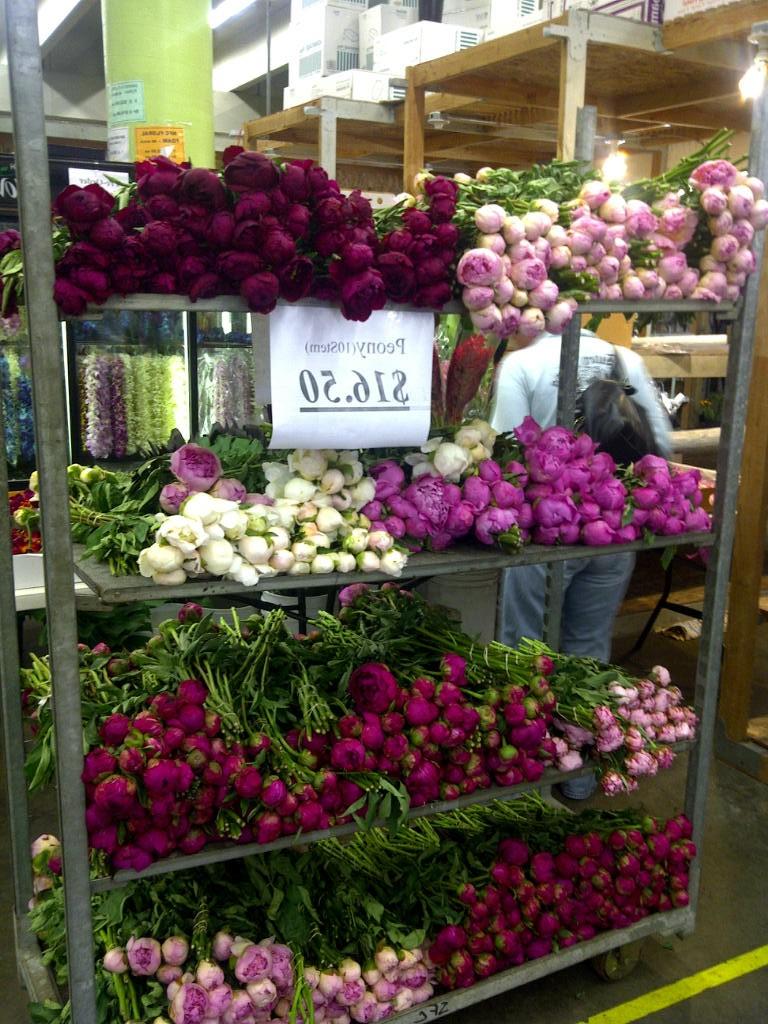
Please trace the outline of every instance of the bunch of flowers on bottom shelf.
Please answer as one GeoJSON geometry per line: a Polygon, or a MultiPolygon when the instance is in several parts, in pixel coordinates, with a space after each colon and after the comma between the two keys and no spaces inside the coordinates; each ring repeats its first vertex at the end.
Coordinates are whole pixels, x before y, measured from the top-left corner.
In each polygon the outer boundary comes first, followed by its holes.
{"type": "Polygon", "coordinates": [[[175,585],[205,573],[225,577],[248,586],[283,572],[294,576],[335,572],[376,571],[399,577],[408,555],[395,547],[395,538],[384,528],[371,530],[369,520],[358,511],[374,495],[375,483],[364,475],[356,452],[296,450],[285,463],[265,463],[264,471],[269,483],[264,494],[248,494],[240,480],[221,477],[221,464],[214,451],[189,443],[173,452],[169,466],[177,481],[162,488],[159,500],[164,513],[159,513],[154,543],[140,553],[138,564],[141,574],[162,585],[175,585]]]}
{"type": "Polygon", "coordinates": [[[437,985],[449,989],[468,987],[503,970],[594,938],[600,932],[627,927],[655,912],[663,912],[688,906],[688,867],[696,852],[689,820],[683,814],[664,823],[629,812],[623,822],[618,814],[613,825],[602,816],[587,812],[569,824],[543,821],[539,832],[524,826],[498,844],[483,885],[466,881],[457,890],[458,902],[464,906],[464,917],[438,931],[429,949],[429,960],[438,966],[437,985]]]}
{"type": "Polygon", "coordinates": [[[609,668],[589,659],[557,655],[553,681],[558,697],[557,713],[553,721],[558,767],[562,770],[573,770],[582,766],[593,750],[600,762],[600,785],[606,796],[637,790],[640,777],[655,775],[659,770],[670,767],[676,756],[671,744],[695,739],[698,720],[694,710],[683,703],[683,695],[678,687],[672,686],[669,671],[662,666],[655,666],[644,679],[631,679],[615,668],[609,668]]]}
{"type": "Polygon", "coordinates": [[[384,973],[373,965],[366,969],[348,956],[334,970],[303,966],[302,957],[295,957],[290,948],[269,938],[256,942],[220,931],[212,938],[210,958],[195,962],[185,937],[171,936],[163,942],[151,937],[130,938],[125,948],[113,947],[104,954],[103,969],[116,976],[113,983],[116,990],[126,989],[122,976],[128,973],[137,978],[156,978],[165,988],[170,1019],[175,1024],[201,1024],[204,1020],[226,1024],[262,1024],[293,1021],[333,1022],[341,1024],[382,1021],[401,1010],[425,1002],[434,994],[430,980],[435,970],[425,965],[423,951],[419,948],[398,953],[385,947],[376,954],[376,961],[386,969],[384,973]]]}
{"type": "MultiPolygon", "coordinates": [[[[418,820],[396,833],[377,828],[357,833],[347,842],[329,839],[294,850],[232,861],[223,873],[219,864],[133,883],[118,892],[94,894],[93,920],[98,956],[98,1023],[199,1024],[207,1019],[222,1024],[378,1022],[427,1001],[436,992],[470,986],[477,981],[659,913],[683,908],[688,904],[689,866],[696,853],[689,820],[682,815],[661,822],[640,810],[588,811],[576,817],[530,794],[510,802],[495,802],[418,820]]],[[[40,894],[30,924],[46,944],[46,958],[61,979],[66,968],[62,884],[55,875],[53,886],[40,894]]],[[[45,1021],[63,1024],[63,1016],[49,1015],[45,1021]]]]}

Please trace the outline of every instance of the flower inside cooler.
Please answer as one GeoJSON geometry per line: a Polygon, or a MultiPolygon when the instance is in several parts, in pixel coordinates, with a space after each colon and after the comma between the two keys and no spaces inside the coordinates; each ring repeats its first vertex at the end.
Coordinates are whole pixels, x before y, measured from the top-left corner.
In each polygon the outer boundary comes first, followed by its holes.
{"type": "Polygon", "coordinates": [[[228,428],[240,428],[255,421],[255,369],[251,337],[251,315],[246,313],[228,312],[199,312],[192,315],[196,340],[198,396],[197,408],[199,433],[209,433],[215,423],[228,428]]]}
{"type": "Polygon", "coordinates": [[[32,400],[31,363],[28,337],[25,326],[17,313],[7,317],[0,317],[0,391],[2,402],[5,447],[9,482],[25,482],[35,465],[35,445],[32,400]]]}
{"type": "Polygon", "coordinates": [[[175,428],[188,438],[190,426],[185,314],[176,312],[118,312],[106,311],[98,319],[67,322],[66,329],[69,373],[71,447],[74,461],[106,460],[117,461],[134,458],[156,446],[165,446],[175,428]]]}

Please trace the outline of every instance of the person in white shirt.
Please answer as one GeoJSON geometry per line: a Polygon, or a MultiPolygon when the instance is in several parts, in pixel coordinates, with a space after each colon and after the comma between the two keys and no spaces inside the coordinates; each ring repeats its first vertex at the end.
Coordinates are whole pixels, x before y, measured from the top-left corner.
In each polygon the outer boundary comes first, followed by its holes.
{"type": "MultiPolygon", "coordinates": [[[[614,552],[608,555],[566,561],[560,648],[563,652],[594,657],[604,662],[610,660],[613,623],[628,586],[635,563],[634,552],[614,552]]],[[[561,336],[543,334],[528,346],[505,355],[497,368],[491,423],[496,432],[511,432],[529,415],[543,428],[556,424],[561,336]]],[[[546,565],[533,565],[507,570],[502,574],[501,614],[498,639],[512,647],[523,637],[539,638],[543,636],[546,565]]],[[[633,398],[646,412],[659,453],[667,458],[670,451],[670,423],[640,356],[627,348],[620,349],[623,374],[635,390],[633,398]]],[[[587,331],[582,331],[579,351],[578,388],[580,393],[592,382],[609,376],[615,357],[614,347],[587,331]]]]}

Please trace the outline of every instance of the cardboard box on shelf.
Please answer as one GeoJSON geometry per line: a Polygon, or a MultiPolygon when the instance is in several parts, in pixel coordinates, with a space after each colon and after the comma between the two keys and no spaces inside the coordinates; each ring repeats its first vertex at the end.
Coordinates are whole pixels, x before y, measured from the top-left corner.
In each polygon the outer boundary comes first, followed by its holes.
{"type": "Polygon", "coordinates": [[[373,70],[374,47],[377,40],[382,36],[401,27],[409,25],[417,21],[418,17],[417,11],[414,7],[385,3],[362,12],[359,16],[359,31],[360,67],[369,70],[373,70]]]}
{"type": "Polygon", "coordinates": [[[663,9],[663,21],[669,21],[707,10],[734,2],[734,0],[664,0],[663,9]]]}
{"type": "Polygon", "coordinates": [[[359,37],[358,12],[348,7],[330,3],[308,8],[293,28],[296,41],[294,52],[289,63],[289,84],[295,84],[300,80],[311,76],[330,74],[359,67],[359,37]]]}
{"type": "Polygon", "coordinates": [[[353,70],[322,77],[313,82],[312,89],[312,97],[331,96],[347,99],[374,102],[389,100],[389,76],[362,69],[353,70]]]}
{"type": "Polygon", "coordinates": [[[313,12],[326,7],[331,6],[343,7],[354,11],[358,13],[368,8],[369,0],[291,0],[290,19],[293,22],[299,21],[307,12],[313,12]]]}
{"type": "Polygon", "coordinates": [[[418,22],[412,25],[393,31],[382,37],[376,42],[374,49],[374,65],[373,70],[397,77],[404,77],[406,68],[444,55],[471,47],[482,41],[483,35],[482,31],[472,28],[428,22],[418,22]]]}
{"type": "Polygon", "coordinates": [[[283,109],[302,105],[315,97],[314,89],[321,76],[317,75],[298,80],[298,81],[285,87],[283,91],[283,109]]]}
{"type": "Polygon", "coordinates": [[[489,18],[489,24],[485,34],[485,39],[491,39],[517,31],[539,22],[549,20],[563,13],[566,0],[491,0],[491,8],[489,18]]]}
{"type": "MultiPolygon", "coordinates": [[[[493,4],[493,0],[444,0],[442,23],[465,26],[485,30],[490,27],[493,4]]],[[[507,0],[506,7],[510,6],[509,0],[507,0]]],[[[496,7],[500,6],[497,0],[496,7]]]]}

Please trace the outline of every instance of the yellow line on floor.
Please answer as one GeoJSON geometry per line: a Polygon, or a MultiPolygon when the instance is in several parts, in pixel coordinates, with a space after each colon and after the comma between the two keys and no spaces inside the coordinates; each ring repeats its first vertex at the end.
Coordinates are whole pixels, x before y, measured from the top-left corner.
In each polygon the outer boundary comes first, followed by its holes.
{"type": "Polygon", "coordinates": [[[695,996],[704,991],[711,989],[768,966],[768,944],[706,969],[620,1005],[594,1015],[579,1024],[632,1024],[652,1014],[695,996]]]}

